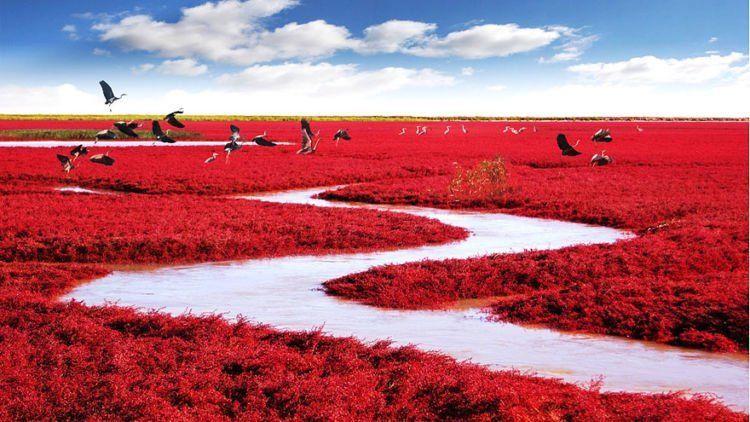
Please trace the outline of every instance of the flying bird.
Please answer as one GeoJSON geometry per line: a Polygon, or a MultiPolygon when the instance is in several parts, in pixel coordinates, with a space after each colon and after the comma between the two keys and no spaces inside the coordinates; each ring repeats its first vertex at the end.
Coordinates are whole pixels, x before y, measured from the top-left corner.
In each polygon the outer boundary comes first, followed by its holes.
{"type": "Polygon", "coordinates": [[[256,144],[260,146],[271,147],[276,146],[276,143],[275,143],[271,141],[266,138],[267,134],[264,130],[264,133],[253,138],[252,141],[256,144]]]}
{"type": "Polygon", "coordinates": [[[77,159],[79,156],[88,154],[88,148],[83,146],[81,143],[80,145],[76,146],[72,151],[71,149],[70,155],[74,157],[73,160],[77,159]]]}
{"type": "Polygon", "coordinates": [[[421,134],[421,126],[416,126],[416,134],[419,135],[421,134]]]}
{"type": "Polygon", "coordinates": [[[207,164],[212,162],[215,161],[219,154],[215,152],[213,152],[211,156],[207,158],[204,162],[204,164],[207,164]]]}
{"type": "Polygon", "coordinates": [[[125,93],[121,94],[119,97],[115,96],[113,91],[109,84],[102,79],[99,83],[106,101],[105,100],[105,105],[108,105],[110,112],[112,111],[111,106],[114,102],[120,99],[126,95],[125,93]]]}
{"type": "Polygon", "coordinates": [[[406,128],[402,128],[400,133],[398,134],[400,135],[404,135],[406,132],[406,128]]]}
{"type": "Polygon", "coordinates": [[[178,120],[177,119],[175,115],[178,114],[182,114],[184,113],[183,108],[180,108],[180,109],[168,114],[164,118],[165,122],[166,121],[171,125],[178,128],[184,128],[185,126],[183,123],[178,120]]]}
{"type": "Polygon", "coordinates": [[[338,146],[339,140],[342,139],[347,141],[351,140],[351,138],[346,129],[339,129],[334,135],[333,140],[336,141],[336,145],[338,146]]]}
{"type": "Polygon", "coordinates": [[[140,136],[133,130],[142,126],[141,124],[134,121],[127,122],[123,121],[117,121],[112,125],[124,134],[128,136],[137,138],[140,136]]]}
{"type": "Polygon", "coordinates": [[[597,166],[602,166],[607,165],[613,162],[613,161],[612,157],[605,154],[607,150],[602,150],[601,154],[594,154],[591,159],[590,162],[592,167],[597,166]]]}
{"type": "Polygon", "coordinates": [[[62,168],[65,173],[69,173],[74,167],[73,163],[72,162],[68,156],[60,154],[57,154],[57,158],[60,162],[62,166],[62,168]]]}
{"type": "Polygon", "coordinates": [[[449,125],[447,126],[446,127],[446,128],[444,132],[444,135],[447,135],[450,131],[451,126],[449,125]]]}
{"type": "Polygon", "coordinates": [[[107,166],[111,166],[113,165],[115,161],[113,158],[109,157],[108,152],[107,153],[94,155],[90,157],[90,161],[97,164],[101,164],[107,166]]]}
{"type": "Polygon", "coordinates": [[[610,133],[609,129],[600,129],[591,137],[592,141],[597,142],[610,142],[613,140],[610,133]]]}
{"type": "Polygon", "coordinates": [[[243,146],[239,143],[240,137],[240,128],[234,125],[230,125],[231,134],[229,138],[230,142],[224,145],[224,150],[227,154],[226,157],[225,162],[228,163],[231,152],[238,150],[243,146]]]}
{"type": "Polygon", "coordinates": [[[102,130],[95,135],[95,142],[101,140],[113,140],[117,138],[117,134],[109,130],[102,130]]]}
{"type": "Polygon", "coordinates": [[[525,131],[526,129],[525,127],[521,127],[516,133],[517,134],[519,134],[525,131]]]}
{"type": "Polygon", "coordinates": [[[558,134],[557,139],[557,144],[562,153],[563,156],[576,156],[582,154],[573,148],[577,146],[580,141],[579,139],[576,144],[571,146],[567,140],[565,134],[558,134]]]}
{"type": "Polygon", "coordinates": [[[153,119],[152,124],[152,132],[155,137],[157,141],[165,143],[175,143],[176,141],[169,137],[169,130],[163,132],[158,121],[153,119]]]}

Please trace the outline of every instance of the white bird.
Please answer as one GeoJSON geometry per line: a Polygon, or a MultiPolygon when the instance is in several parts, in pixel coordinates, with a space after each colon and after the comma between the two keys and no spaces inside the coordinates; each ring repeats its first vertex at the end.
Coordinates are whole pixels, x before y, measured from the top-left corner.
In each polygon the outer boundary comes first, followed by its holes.
{"type": "Polygon", "coordinates": [[[421,126],[416,126],[416,134],[419,135],[421,134],[421,126]]]}
{"type": "Polygon", "coordinates": [[[423,126],[422,129],[421,135],[422,134],[426,134],[427,132],[428,127],[427,126],[423,126]]]}
{"type": "Polygon", "coordinates": [[[638,132],[643,132],[643,130],[640,126],[636,125],[638,126],[636,128],[638,132]]]}
{"type": "Polygon", "coordinates": [[[402,128],[401,133],[400,131],[399,135],[404,135],[406,133],[406,129],[404,128],[402,128]]]}
{"type": "Polygon", "coordinates": [[[517,134],[521,133],[527,129],[525,127],[521,127],[516,133],[517,134]]]}
{"type": "Polygon", "coordinates": [[[462,130],[463,134],[467,134],[468,132],[468,131],[462,123],[462,130]]]}
{"type": "Polygon", "coordinates": [[[537,129],[536,126],[533,126],[533,133],[537,133],[537,129]]]}
{"type": "Polygon", "coordinates": [[[447,135],[450,131],[451,126],[449,125],[448,125],[445,130],[444,133],[444,135],[447,135]]]}
{"type": "Polygon", "coordinates": [[[206,164],[213,162],[217,158],[219,154],[215,152],[213,152],[211,156],[204,161],[205,165],[206,164]]]}

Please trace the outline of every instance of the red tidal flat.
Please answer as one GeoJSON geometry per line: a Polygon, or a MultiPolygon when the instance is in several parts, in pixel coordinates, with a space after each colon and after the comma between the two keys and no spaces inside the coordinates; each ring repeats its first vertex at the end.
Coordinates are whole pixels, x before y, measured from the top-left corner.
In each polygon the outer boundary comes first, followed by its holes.
{"type": "Polygon", "coordinates": [[[0,263],[0,336],[3,346],[0,362],[0,418],[19,420],[60,419],[273,419],[488,419],[537,420],[541,419],[692,420],[698,419],[745,420],[745,415],[732,412],[706,398],[697,397],[687,400],[676,395],[652,395],[601,393],[595,387],[585,388],[515,372],[495,372],[410,348],[391,348],[384,342],[366,347],[352,339],[335,339],[317,333],[284,333],[242,322],[231,325],[218,317],[173,317],[157,314],[139,314],[132,310],[112,306],[93,307],[55,302],[54,297],[80,279],[104,275],[105,269],[84,264],[0,263]]]}
{"type": "Polygon", "coordinates": [[[519,322],[541,323],[558,328],[596,332],[717,350],[748,349],[748,295],[747,128],[738,126],[736,132],[723,135],[720,140],[708,136],[700,145],[680,142],[688,128],[654,140],[655,144],[607,145],[611,149],[617,148],[633,157],[604,168],[556,167],[549,162],[528,160],[511,164],[511,188],[506,197],[498,201],[454,199],[448,189],[451,176],[385,181],[352,186],[322,195],[327,198],[383,203],[404,203],[443,207],[466,207],[497,208],[517,214],[563,219],[630,229],[641,235],[637,239],[606,246],[583,246],[547,253],[531,253],[456,261],[418,263],[377,269],[326,283],[328,293],[352,298],[374,305],[401,308],[428,308],[444,306],[460,299],[507,296],[490,307],[498,319],[519,322]],[[652,152],[674,156],[671,160],[654,159],[652,152]],[[727,145],[733,145],[736,155],[726,155],[727,145]],[[692,156],[684,156],[684,150],[696,150],[692,156]]]}
{"type": "Polygon", "coordinates": [[[3,212],[0,216],[0,261],[94,262],[113,263],[162,263],[208,261],[300,254],[315,254],[345,251],[383,249],[428,243],[440,243],[465,237],[465,231],[432,220],[403,215],[358,210],[328,209],[299,205],[288,206],[229,198],[212,198],[190,195],[97,195],[53,192],[49,187],[47,192],[2,194],[3,212]]]}
{"type": "MultiPolygon", "coordinates": [[[[202,164],[214,148],[113,148],[114,167],[99,167],[85,161],[65,178],[54,155],[67,149],[9,149],[0,155],[0,229],[0,343],[0,419],[166,418],[481,419],[747,420],[704,397],[686,400],[675,395],[612,394],[512,372],[494,372],[429,353],[326,337],[317,333],[283,333],[245,323],[230,324],[218,318],[145,315],[114,306],[94,307],[60,303],[55,299],[78,282],[106,274],[109,269],[86,263],[161,263],[379,248],[445,241],[465,234],[427,220],[358,211],[261,204],[213,195],[365,182],[335,194],[338,198],[491,209],[629,228],[642,237],[610,246],[584,246],[555,251],[387,267],[328,284],[329,291],[381,306],[430,308],[443,306],[460,298],[505,296],[492,307],[496,317],[724,350],[747,347],[747,123],[639,123],[646,131],[638,134],[633,123],[528,122],[508,124],[539,128],[519,135],[499,134],[505,122],[469,122],[467,136],[454,121],[451,137],[441,135],[446,123],[312,122],[326,137],[316,155],[301,157],[294,154],[297,147],[244,148],[227,163],[202,164]],[[447,189],[456,162],[465,168],[500,154],[511,166],[511,191],[501,203],[473,200],[452,201],[447,189]],[[587,154],[603,148],[586,140],[600,125],[611,128],[616,142],[605,146],[617,161],[610,167],[590,169],[585,159],[561,160],[553,136],[564,131],[587,154]],[[73,185],[141,193],[107,196],[56,193],[52,186],[73,185]],[[338,127],[348,128],[354,139],[337,147],[328,139],[338,127]],[[414,124],[430,125],[428,135],[413,136],[414,124]],[[397,136],[403,126],[410,135],[397,136]]],[[[296,122],[240,122],[244,135],[267,131],[272,139],[298,142],[299,128],[296,122]]],[[[0,122],[0,129],[33,128],[99,129],[103,122],[11,122],[0,122]]],[[[206,139],[226,139],[228,122],[187,122],[186,130],[200,131],[206,139]]]]}

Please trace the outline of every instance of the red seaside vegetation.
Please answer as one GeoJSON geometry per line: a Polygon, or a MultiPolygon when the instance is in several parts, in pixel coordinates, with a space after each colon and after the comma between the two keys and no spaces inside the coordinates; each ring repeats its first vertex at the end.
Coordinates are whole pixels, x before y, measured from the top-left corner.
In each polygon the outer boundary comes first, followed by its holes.
{"type": "MultiPolygon", "coordinates": [[[[596,385],[582,387],[514,372],[495,372],[438,355],[381,343],[367,346],[350,339],[333,339],[318,332],[284,333],[243,322],[230,324],[218,317],[145,314],[117,306],[91,307],[56,300],[73,286],[110,272],[109,264],[188,262],[303,253],[327,253],[441,242],[463,237],[464,232],[424,219],[371,212],[257,203],[215,195],[374,181],[361,187],[372,199],[444,206],[505,208],[514,212],[632,228],[644,236],[610,246],[585,246],[556,251],[383,268],[371,273],[378,283],[336,282],[331,285],[358,286],[350,296],[389,307],[438,307],[461,297],[508,296],[493,308],[498,318],[528,320],[546,315],[550,326],[577,319],[596,331],[596,313],[575,317],[573,311],[597,303],[603,315],[618,301],[623,317],[652,337],[650,318],[662,318],[665,333],[675,333],[672,324],[683,317],[690,330],[678,330],[681,342],[724,349],[742,346],[739,317],[747,321],[747,262],[747,210],[739,211],[747,201],[747,124],[738,123],[647,123],[644,134],[636,134],[632,123],[608,123],[614,134],[625,133],[611,145],[616,165],[590,170],[584,161],[560,161],[552,143],[558,129],[572,138],[589,136],[599,123],[538,122],[539,131],[511,137],[499,134],[500,123],[470,123],[468,136],[442,137],[439,123],[429,121],[429,135],[397,137],[402,126],[411,129],[415,123],[329,122],[316,125],[325,134],[346,126],[355,139],[336,148],[326,141],[315,156],[295,156],[296,146],[241,149],[227,166],[220,160],[204,166],[212,147],[110,149],[117,162],[111,169],[84,162],[66,178],[53,154],[65,150],[13,148],[0,155],[0,195],[2,199],[0,265],[0,419],[164,418],[467,419],[672,419],[748,420],[746,415],[734,413],[708,398],[599,392],[596,385]],[[502,204],[451,197],[448,188],[457,163],[465,168],[499,155],[509,164],[511,186],[502,204]],[[78,185],[130,194],[92,195],[54,192],[52,186],[78,185]],[[413,275],[420,271],[426,289],[414,283],[416,276],[388,281],[377,274],[400,269],[413,275]],[[554,318],[545,305],[553,293],[568,301],[554,318]],[[598,202],[585,196],[591,190],[612,191],[598,202]],[[403,299],[381,294],[401,286],[403,299]],[[701,156],[685,152],[699,141],[701,156]],[[742,309],[732,308],[733,287],[742,309]],[[393,193],[409,191],[407,199],[397,199],[393,193]],[[713,148],[705,148],[705,139],[717,139],[713,148]],[[692,281],[687,279],[702,270],[706,276],[692,281]],[[633,302],[649,288],[653,294],[633,302]],[[692,247],[701,244],[700,261],[692,247]],[[677,130],[682,137],[663,136],[677,130]],[[485,276],[483,286],[472,278],[485,276]]],[[[297,141],[296,122],[242,122],[243,134],[267,129],[272,139],[297,141]]],[[[189,122],[187,127],[211,139],[225,139],[225,122],[189,122]]],[[[64,122],[70,128],[97,128],[102,122],[64,122]]],[[[617,334],[628,335],[628,325],[612,318],[617,334]]],[[[16,121],[0,123],[3,130],[26,127],[16,121]]],[[[35,122],[36,127],[50,128],[59,122],[35,122]]]]}
{"type": "Polygon", "coordinates": [[[631,144],[610,146],[634,155],[640,150],[642,159],[637,164],[622,160],[607,168],[550,167],[548,162],[517,163],[510,168],[511,182],[504,197],[491,199],[458,197],[448,189],[454,176],[376,182],[352,186],[323,194],[325,198],[381,203],[399,203],[446,207],[498,208],[510,213],[583,222],[633,230],[640,237],[606,246],[581,246],[550,252],[492,256],[474,259],[416,263],[385,267],[327,282],[326,291],[373,305],[400,308],[436,308],[461,299],[506,296],[491,306],[491,312],[500,320],[529,323],[540,323],[558,328],[610,334],[721,351],[748,350],[748,296],[747,127],[742,126],[735,135],[705,141],[700,145],[681,145],[669,138],[657,145],[631,144]],[[652,158],[650,151],[672,149],[679,158],[679,149],[695,149],[695,156],[665,161],[652,158]],[[711,146],[722,149],[731,143],[738,153],[719,164],[711,146]],[[692,163],[699,156],[704,163],[692,163]]]}

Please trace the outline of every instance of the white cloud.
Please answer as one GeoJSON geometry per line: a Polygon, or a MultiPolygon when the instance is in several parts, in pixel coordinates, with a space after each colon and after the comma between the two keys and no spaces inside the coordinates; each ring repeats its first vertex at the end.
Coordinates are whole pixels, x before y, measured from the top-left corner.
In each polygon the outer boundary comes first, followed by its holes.
{"type": "Polygon", "coordinates": [[[548,45],[560,37],[558,32],[541,28],[523,28],[515,24],[486,24],[472,27],[468,29],[449,33],[444,37],[430,36],[423,43],[403,49],[403,52],[423,57],[446,57],[451,56],[472,59],[479,59],[493,57],[503,57],[508,55],[530,51],[548,45]]]}
{"type": "Polygon", "coordinates": [[[156,67],[154,64],[149,63],[145,63],[138,66],[135,66],[131,67],[131,72],[136,75],[148,72],[152,70],[156,67]]]}
{"type": "MultiPolygon", "coordinates": [[[[262,81],[244,86],[241,80],[236,88],[230,84],[199,91],[167,88],[155,91],[146,87],[122,87],[130,94],[115,105],[118,113],[161,113],[177,104],[197,114],[364,115],[420,115],[549,116],[698,116],[748,117],[746,99],[750,94],[750,74],[745,73],[732,80],[710,87],[695,85],[672,87],[650,85],[586,84],[568,84],[560,86],[519,91],[508,88],[502,92],[503,101],[498,102],[497,93],[486,89],[467,90],[462,86],[442,86],[438,89],[422,86],[395,90],[388,86],[371,96],[372,91],[359,95],[357,91],[349,92],[346,88],[374,81],[371,77],[348,81],[339,86],[324,76],[316,76],[321,82],[316,89],[298,89],[311,81],[298,80],[282,89],[254,90],[262,81]],[[252,101],[248,101],[248,92],[252,92],[252,101]],[[456,101],[458,94],[462,100],[456,101]]],[[[69,84],[49,87],[0,86],[0,113],[103,113],[106,109],[97,84],[89,86],[85,92],[69,84]]],[[[412,85],[400,83],[395,85],[406,88],[412,85]]],[[[411,79],[417,79],[422,75],[416,74],[411,79]]]]}
{"type": "Polygon", "coordinates": [[[501,84],[497,84],[495,85],[491,85],[487,87],[488,90],[493,91],[502,91],[506,89],[508,87],[506,86],[501,84]]]}
{"type": "Polygon", "coordinates": [[[594,80],[609,82],[622,82],[655,84],[662,83],[701,83],[737,73],[747,61],[747,56],[741,53],[734,52],[724,56],[718,55],[712,55],[681,59],[668,58],[664,59],[652,56],[636,57],[625,61],[605,63],[596,63],[582,64],[568,67],[569,71],[594,80]]]}
{"type": "Polygon", "coordinates": [[[77,40],[80,38],[77,32],[77,29],[75,25],[71,24],[65,24],[61,29],[62,32],[66,33],[68,37],[72,40],[77,40]]]}
{"type": "Polygon", "coordinates": [[[463,67],[461,70],[461,75],[464,76],[473,76],[475,72],[475,69],[472,67],[463,67]]]}
{"type": "Polygon", "coordinates": [[[278,65],[258,65],[252,66],[238,73],[221,75],[217,80],[221,86],[242,91],[278,93],[282,92],[306,95],[322,94],[327,96],[334,95],[350,97],[371,95],[411,87],[423,87],[446,86],[455,83],[453,78],[431,69],[413,69],[397,67],[389,67],[376,70],[359,70],[356,64],[332,64],[323,62],[318,64],[302,63],[289,63],[278,65]]]}
{"type": "Polygon", "coordinates": [[[127,50],[140,50],[152,52],[171,58],[193,56],[203,57],[211,60],[242,63],[253,63],[253,58],[248,53],[247,48],[258,35],[252,31],[257,31],[260,20],[297,4],[297,0],[225,0],[214,3],[208,2],[194,7],[182,9],[182,15],[176,23],[157,21],[147,15],[135,15],[126,17],[117,22],[99,22],[91,28],[100,32],[100,40],[115,42],[127,50]]]}
{"type": "Polygon", "coordinates": [[[85,92],[70,84],[63,84],[56,86],[43,86],[27,87],[15,85],[0,86],[0,113],[85,113],[93,110],[98,106],[103,107],[104,99],[101,94],[95,95],[85,92]]]}
{"type": "Polygon", "coordinates": [[[168,75],[183,76],[198,76],[207,73],[208,67],[203,64],[199,64],[196,60],[188,58],[189,59],[166,60],[156,67],[157,72],[168,75]]]}
{"type": "Polygon", "coordinates": [[[175,22],[158,21],[150,16],[142,14],[124,17],[115,23],[108,14],[106,19],[94,25],[92,29],[100,33],[99,40],[117,43],[124,49],[147,51],[169,58],[197,57],[213,61],[244,65],[267,62],[275,60],[323,58],[341,50],[350,50],[365,54],[372,53],[400,53],[426,57],[458,57],[472,59],[499,57],[533,50],[550,44],[562,35],[556,29],[524,28],[512,23],[476,25],[464,30],[448,33],[443,38],[433,33],[438,27],[432,23],[403,20],[392,20],[365,28],[362,38],[353,37],[347,28],[319,20],[303,23],[292,22],[271,30],[263,28],[263,19],[298,4],[298,0],[223,0],[183,9],[181,17],[175,22]]]}
{"type": "Polygon", "coordinates": [[[94,55],[101,56],[111,56],[111,52],[108,50],[99,48],[94,48],[92,51],[93,56],[94,55]]]}
{"type": "Polygon", "coordinates": [[[404,50],[417,43],[425,42],[427,34],[437,29],[437,24],[403,20],[391,20],[386,22],[368,27],[364,31],[364,38],[359,46],[359,51],[366,53],[371,52],[392,53],[404,50]]]}
{"type": "Polygon", "coordinates": [[[709,37],[708,43],[714,43],[718,41],[718,38],[716,37],[711,37],[710,39],[709,37]]]}
{"type": "Polygon", "coordinates": [[[578,60],[580,57],[593,43],[599,39],[599,35],[584,35],[580,33],[580,29],[571,28],[563,26],[553,26],[548,28],[559,33],[565,41],[553,48],[559,52],[548,58],[543,57],[539,59],[539,63],[555,63],[578,60]]]}

